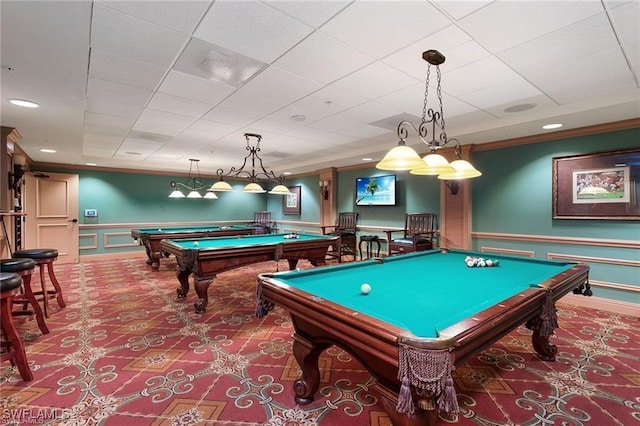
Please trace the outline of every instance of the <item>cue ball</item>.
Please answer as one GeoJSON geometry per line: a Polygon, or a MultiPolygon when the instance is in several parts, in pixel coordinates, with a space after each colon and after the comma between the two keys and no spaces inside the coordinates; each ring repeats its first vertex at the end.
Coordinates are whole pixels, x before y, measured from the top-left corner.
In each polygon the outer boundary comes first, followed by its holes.
{"type": "Polygon", "coordinates": [[[198,246],[200,244],[196,241],[194,241],[194,246],[198,246]]]}
{"type": "Polygon", "coordinates": [[[367,295],[371,291],[371,287],[369,284],[365,283],[361,285],[360,289],[363,294],[367,295]]]}

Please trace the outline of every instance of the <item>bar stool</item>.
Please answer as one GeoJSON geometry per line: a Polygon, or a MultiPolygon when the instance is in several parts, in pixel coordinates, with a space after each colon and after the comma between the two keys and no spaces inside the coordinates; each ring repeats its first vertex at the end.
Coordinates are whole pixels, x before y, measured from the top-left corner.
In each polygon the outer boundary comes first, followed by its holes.
{"type": "Polygon", "coordinates": [[[372,235],[364,235],[360,237],[359,249],[360,259],[364,260],[362,247],[365,243],[366,251],[366,258],[368,259],[372,257],[373,253],[373,244],[375,243],[377,248],[376,257],[380,257],[381,244],[378,236],[372,235]]]}
{"type": "Polygon", "coordinates": [[[48,303],[49,299],[56,298],[60,308],[64,308],[66,304],[63,298],[61,287],[54,273],[53,262],[58,258],[58,249],[43,248],[41,249],[29,249],[14,251],[13,258],[26,258],[33,259],[38,266],[42,291],[34,292],[35,297],[42,296],[45,317],[49,318],[49,308],[48,303]],[[47,290],[45,282],[45,265],[47,269],[49,277],[54,287],[54,290],[47,290]]]}
{"type": "Polygon", "coordinates": [[[0,355],[1,360],[10,360],[12,364],[17,367],[24,382],[33,380],[33,375],[28,365],[24,343],[23,342],[15,327],[12,314],[12,305],[14,297],[18,294],[22,283],[21,276],[15,273],[0,272],[0,324],[5,340],[1,343],[4,349],[0,355]]]}
{"type": "Polygon", "coordinates": [[[45,322],[43,312],[31,288],[31,276],[35,266],[35,260],[26,258],[14,258],[10,259],[0,259],[0,272],[10,272],[15,273],[22,277],[22,286],[25,293],[14,296],[13,304],[23,304],[23,309],[18,311],[12,310],[12,315],[31,315],[35,314],[36,320],[40,329],[43,334],[48,334],[49,330],[45,322]],[[26,304],[30,304],[33,310],[26,310],[26,304]]]}

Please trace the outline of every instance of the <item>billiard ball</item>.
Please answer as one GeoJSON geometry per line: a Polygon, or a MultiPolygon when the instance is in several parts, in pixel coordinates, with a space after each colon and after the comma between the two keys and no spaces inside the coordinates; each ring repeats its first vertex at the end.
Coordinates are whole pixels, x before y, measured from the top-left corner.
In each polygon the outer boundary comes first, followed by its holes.
{"type": "Polygon", "coordinates": [[[360,288],[362,294],[367,295],[371,291],[371,287],[369,284],[365,283],[363,283],[360,288]]]}
{"type": "Polygon", "coordinates": [[[158,228],[158,232],[161,232],[163,230],[160,228],[158,228]]]}
{"type": "Polygon", "coordinates": [[[198,247],[196,246],[200,246],[199,245],[198,241],[194,241],[193,245],[194,243],[194,246],[198,247]]]}
{"type": "Polygon", "coordinates": [[[487,259],[486,262],[486,266],[488,267],[492,267],[493,265],[493,261],[491,259],[487,259]]]}

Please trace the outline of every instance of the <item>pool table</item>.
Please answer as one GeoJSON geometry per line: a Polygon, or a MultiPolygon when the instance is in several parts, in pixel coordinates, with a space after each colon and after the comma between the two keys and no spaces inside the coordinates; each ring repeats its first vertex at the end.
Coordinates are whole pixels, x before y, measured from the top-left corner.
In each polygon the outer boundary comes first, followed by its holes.
{"type": "Polygon", "coordinates": [[[336,250],[340,245],[340,238],[322,235],[304,234],[265,234],[245,236],[197,238],[170,240],[161,240],[160,249],[165,252],[175,255],[178,263],[177,276],[180,286],[177,290],[178,298],[185,298],[189,289],[189,276],[194,275],[194,287],[199,300],[194,304],[197,313],[205,312],[208,301],[207,292],[210,284],[218,273],[249,264],[272,260],[287,259],[291,270],[295,269],[299,259],[308,259],[313,266],[326,265],[325,259],[329,246],[336,250]]]}
{"type": "Polygon", "coordinates": [[[159,264],[161,255],[160,244],[160,240],[165,239],[198,238],[214,236],[224,236],[247,235],[254,233],[254,229],[246,226],[231,225],[227,226],[213,226],[191,227],[150,228],[131,229],[131,237],[138,240],[140,244],[145,246],[146,253],[148,257],[147,263],[156,272],[159,268],[159,264]]]}
{"type": "Polygon", "coordinates": [[[557,325],[554,302],[568,292],[588,285],[589,266],[585,265],[453,250],[432,250],[422,252],[308,270],[261,274],[258,278],[256,315],[260,318],[276,305],[289,312],[294,327],[293,353],[303,373],[294,384],[295,401],[300,404],[309,404],[318,390],[320,377],[318,358],[327,347],[336,345],[351,353],[377,380],[375,387],[394,425],[435,424],[439,410],[457,412],[457,403],[451,373],[456,363],[462,362],[524,323],[533,331],[532,346],[543,360],[554,361],[557,348],[548,341],[557,325]],[[498,259],[498,267],[467,267],[466,256],[498,259]],[[360,290],[364,282],[371,287],[367,295],[360,290]]]}

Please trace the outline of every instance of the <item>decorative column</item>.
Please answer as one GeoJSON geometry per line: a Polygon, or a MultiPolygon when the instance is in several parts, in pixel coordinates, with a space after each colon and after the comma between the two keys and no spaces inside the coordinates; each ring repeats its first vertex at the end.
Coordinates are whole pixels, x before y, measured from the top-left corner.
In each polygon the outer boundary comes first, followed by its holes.
{"type": "Polygon", "coordinates": [[[335,224],[336,216],[336,198],[337,194],[336,181],[336,168],[327,168],[325,169],[319,170],[319,194],[320,216],[320,226],[325,225],[326,226],[335,224]]]}

